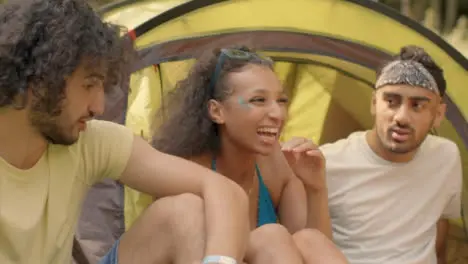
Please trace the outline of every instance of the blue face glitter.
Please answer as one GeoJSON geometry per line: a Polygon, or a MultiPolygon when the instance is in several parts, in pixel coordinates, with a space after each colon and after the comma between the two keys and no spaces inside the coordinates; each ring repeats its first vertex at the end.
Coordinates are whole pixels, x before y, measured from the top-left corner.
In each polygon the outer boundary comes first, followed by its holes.
{"type": "Polygon", "coordinates": [[[245,108],[251,108],[251,107],[242,97],[238,97],[238,103],[245,108]]]}

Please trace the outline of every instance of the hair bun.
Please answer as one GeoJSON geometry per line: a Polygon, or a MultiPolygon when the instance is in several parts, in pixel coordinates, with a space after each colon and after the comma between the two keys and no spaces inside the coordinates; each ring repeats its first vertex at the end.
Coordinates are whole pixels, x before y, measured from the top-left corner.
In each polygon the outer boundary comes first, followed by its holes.
{"type": "Polygon", "coordinates": [[[446,81],[444,77],[443,70],[439,65],[437,65],[430,55],[421,47],[413,45],[406,45],[408,46],[403,46],[400,50],[399,54],[394,57],[394,60],[400,60],[407,61],[409,60],[418,62],[424,66],[431,74],[434,78],[438,86],[438,88],[442,96],[445,94],[446,88],[446,81]]]}
{"type": "Polygon", "coordinates": [[[422,48],[417,46],[409,45],[401,48],[400,51],[399,56],[398,54],[397,59],[402,60],[410,60],[415,61],[420,63],[426,67],[430,68],[434,63],[432,59],[428,53],[422,48]]]}

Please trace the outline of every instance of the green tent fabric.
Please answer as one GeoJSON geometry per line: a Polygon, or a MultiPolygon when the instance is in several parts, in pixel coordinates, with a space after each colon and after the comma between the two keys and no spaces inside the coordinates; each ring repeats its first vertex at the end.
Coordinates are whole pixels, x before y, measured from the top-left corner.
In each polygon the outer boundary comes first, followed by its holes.
{"type": "MultiPolygon", "coordinates": [[[[384,5],[372,1],[360,0],[223,0],[196,0],[192,1],[176,0],[148,1],[123,1],[100,10],[106,20],[126,26],[139,52],[139,60],[135,63],[129,82],[109,100],[105,118],[120,122],[133,129],[136,134],[149,138],[151,118],[162,103],[167,92],[174,88],[175,83],[186,75],[188,69],[198,55],[215,46],[230,46],[234,44],[252,45],[275,60],[275,69],[290,95],[289,118],[282,136],[282,141],[294,136],[306,136],[321,144],[336,141],[354,131],[370,128],[373,121],[369,111],[370,99],[375,79],[375,70],[381,62],[388,59],[404,45],[413,44],[424,47],[444,69],[448,85],[446,102],[448,107],[446,119],[436,133],[457,143],[462,154],[464,177],[464,207],[468,202],[466,196],[468,173],[468,89],[464,84],[468,79],[468,60],[436,34],[384,5]]],[[[125,228],[129,228],[135,219],[151,201],[150,197],[125,187],[122,195],[121,186],[116,188],[114,200],[124,201],[125,228]]],[[[453,219],[454,237],[466,240],[463,231],[466,219],[453,219]]],[[[79,231],[83,237],[89,231],[82,227],[79,231]]],[[[85,206],[83,214],[94,210],[85,206]]],[[[119,204],[116,210],[120,212],[123,205],[119,204]]]]}

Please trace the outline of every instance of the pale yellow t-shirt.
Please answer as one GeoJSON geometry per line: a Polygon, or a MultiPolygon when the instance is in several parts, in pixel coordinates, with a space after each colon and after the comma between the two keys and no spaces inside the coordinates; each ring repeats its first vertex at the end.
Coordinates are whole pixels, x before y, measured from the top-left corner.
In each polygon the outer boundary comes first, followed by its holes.
{"type": "Polygon", "coordinates": [[[89,122],[87,130],[82,132],[77,143],[71,146],[49,145],[47,150],[37,164],[29,170],[19,170],[0,158],[0,264],[67,264],[71,262],[71,253],[74,233],[81,209],[81,205],[90,186],[105,178],[118,179],[123,171],[129,158],[133,142],[133,133],[127,128],[111,122],[94,120],[89,122]]]}

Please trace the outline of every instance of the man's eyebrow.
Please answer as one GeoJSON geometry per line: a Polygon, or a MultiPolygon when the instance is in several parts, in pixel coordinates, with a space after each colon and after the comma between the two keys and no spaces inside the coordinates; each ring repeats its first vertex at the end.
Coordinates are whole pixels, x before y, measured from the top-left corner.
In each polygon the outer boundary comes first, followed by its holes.
{"type": "Polygon", "coordinates": [[[397,97],[401,98],[402,96],[402,95],[397,93],[391,92],[384,92],[383,95],[385,97],[397,97]]]}
{"type": "MultiPolygon", "coordinates": [[[[411,101],[415,101],[422,102],[422,101],[429,102],[431,101],[431,98],[424,96],[410,96],[408,97],[411,101]]],[[[398,93],[390,92],[385,92],[383,93],[384,97],[390,97],[403,98],[404,96],[398,93]]]]}
{"type": "Polygon", "coordinates": [[[424,101],[429,102],[432,100],[428,97],[424,96],[410,96],[412,97],[408,97],[413,101],[424,101]]]}
{"type": "Polygon", "coordinates": [[[104,80],[105,78],[105,76],[103,74],[95,72],[91,73],[85,76],[87,77],[84,78],[97,78],[101,80],[104,80]]]}

